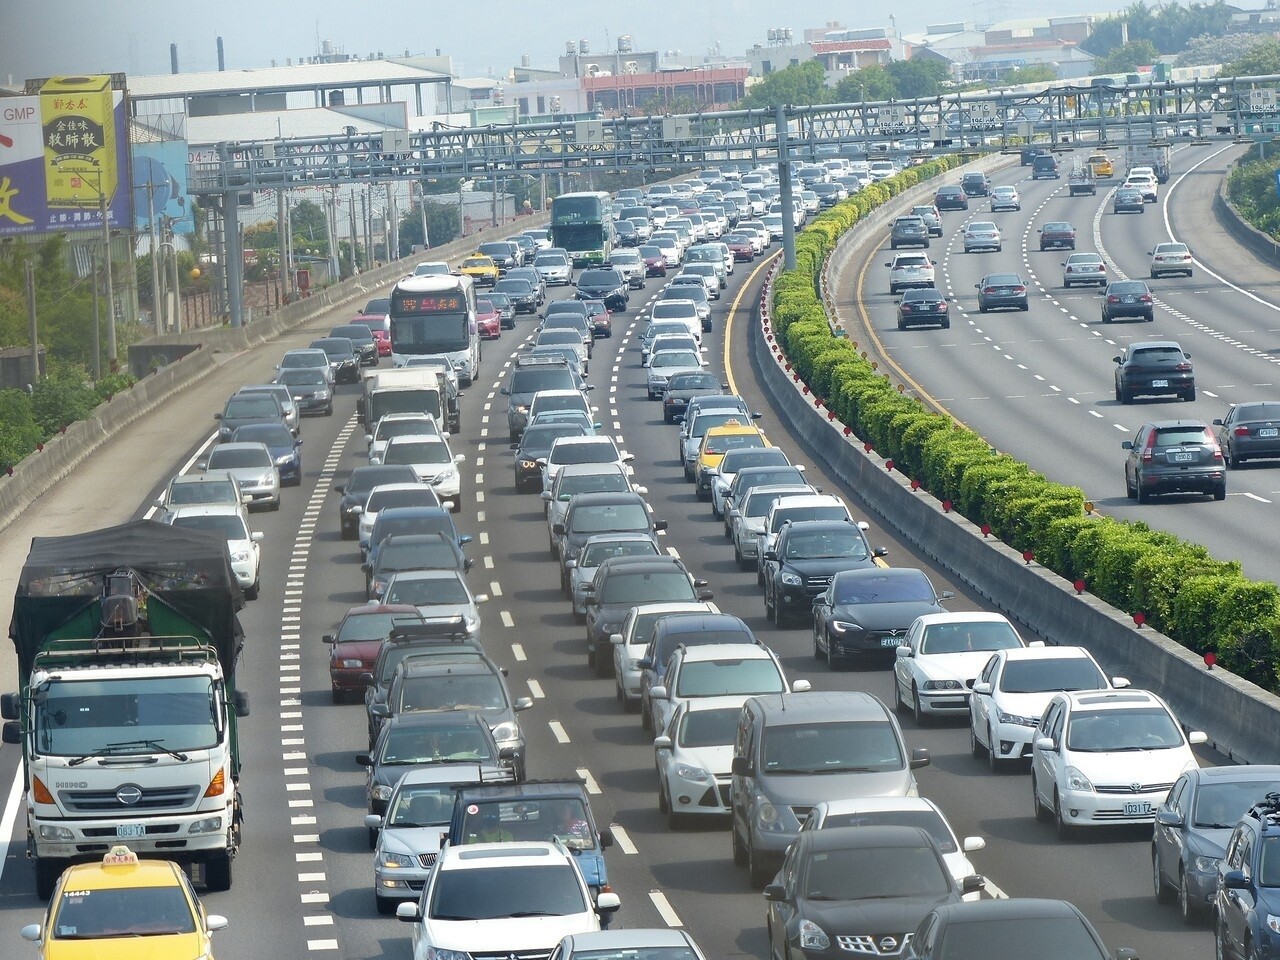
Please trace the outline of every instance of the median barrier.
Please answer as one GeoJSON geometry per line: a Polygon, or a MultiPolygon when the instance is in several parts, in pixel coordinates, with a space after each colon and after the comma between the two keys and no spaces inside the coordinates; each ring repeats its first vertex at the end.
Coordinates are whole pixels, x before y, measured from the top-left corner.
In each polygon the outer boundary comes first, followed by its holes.
{"type": "Polygon", "coordinates": [[[1280,245],[1274,237],[1248,223],[1231,202],[1228,196],[1227,178],[1224,177],[1214,195],[1213,206],[1214,215],[1220,226],[1238,242],[1269,266],[1275,267],[1280,266],[1280,245]]]}

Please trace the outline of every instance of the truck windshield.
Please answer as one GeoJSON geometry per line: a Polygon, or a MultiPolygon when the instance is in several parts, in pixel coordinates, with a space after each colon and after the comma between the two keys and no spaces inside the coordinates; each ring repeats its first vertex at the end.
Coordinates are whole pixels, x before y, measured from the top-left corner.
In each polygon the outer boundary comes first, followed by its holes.
{"type": "Polygon", "coordinates": [[[424,388],[420,389],[400,389],[374,390],[369,399],[370,411],[367,421],[375,423],[385,416],[395,413],[422,413],[439,420],[441,412],[439,390],[424,388]]]}
{"type": "Polygon", "coordinates": [[[209,749],[219,743],[221,734],[216,718],[219,714],[217,694],[210,680],[202,676],[183,677],[77,680],[52,680],[43,696],[36,696],[36,748],[43,754],[61,756],[153,754],[159,752],[209,749]]]}

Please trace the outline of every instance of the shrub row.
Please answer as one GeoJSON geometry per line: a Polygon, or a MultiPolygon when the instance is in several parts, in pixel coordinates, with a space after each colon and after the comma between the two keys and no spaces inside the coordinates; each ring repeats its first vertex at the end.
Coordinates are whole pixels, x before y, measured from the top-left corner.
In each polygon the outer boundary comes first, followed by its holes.
{"type": "Polygon", "coordinates": [[[70,424],[89,417],[97,405],[115,393],[128,389],[135,380],[126,373],[109,374],[93,385],[85,370],[79,365],[52,361],[47,375],[43,377],[30,393],[16,389],[0,390],[0,471],[8,470],[70,424]]]}
{"type": "Polygon", "coordinates": [[[1251,581],[1243,577],[1239,563],[1214,560],[1203,547],[1146,526],[1085,513],[1082,489],[1051,481],[1014,458],[997,452],[979,435],[900,392],[851,341],[832,332],[820,294],[820,276],[826,260],[841,235],[873,210],[908,188],[958,166],[959,159],[944,157],[870,186],[815,218],[796,238],[797,267],[776,277],[771,298],[773,332],[795,373],[844,425],[940,501],[950,501],[954,509],[1019,551],[1031,551],[1040,563],[1071,581],[1082,580],[1092,593],[1119,609],[1144,616],[1146,623],[1197,653],[1215,652],[1219,664],[1273,692],[1280,692],[1280,592],[1274,583],[1251,581]]]}

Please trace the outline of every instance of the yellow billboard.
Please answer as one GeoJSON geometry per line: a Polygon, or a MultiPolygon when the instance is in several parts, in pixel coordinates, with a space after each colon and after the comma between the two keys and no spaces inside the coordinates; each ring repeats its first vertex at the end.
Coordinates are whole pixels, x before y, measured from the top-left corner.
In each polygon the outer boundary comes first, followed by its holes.
{"type": "Polygon", "coordinates": [[[40,104],[43,127],[46,204],[49,209],[67,209],[98,208],[103,194],[109,206],[121,181],[117,157],[113,93],[109,76],[65,76],[50,78],[40,89],[40,104]]]}

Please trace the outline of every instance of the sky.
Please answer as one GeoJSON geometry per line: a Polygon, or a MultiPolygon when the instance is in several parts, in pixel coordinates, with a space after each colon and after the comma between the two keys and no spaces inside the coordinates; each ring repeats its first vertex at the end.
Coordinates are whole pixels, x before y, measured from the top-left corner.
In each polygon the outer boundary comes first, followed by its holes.
{"type": "MultiPolygon", "coordinates": [[[[631,34],[635,50],[670,50],[701,57],[718,42],[723,55],[740,55],[755,43],[764,43],[770,27],[790,27],[798,40],[806,29],[837,20],[848,28],[889,26],[878,10],[846,0],[807,0],[792,9],[776,0],[695,0],[691,2],[588,0],[469,0],[216,0],[203,2],[147,0],[0,0],[0,84],[59,74],[126,72],[132,74],[169,73],[169,44],[177,43],[181,71],[216,70],[216,37],[223,36],[228,70],[259,67],[317,54],[318,41],[327,40],[349,54],[451,54],[456,72],[464,76],[503,75],[527,53],[533,66],[554,67],[568,40],[587,39],[592,51],[612,50],[620,34],[631,34]]],[[[892,7],[900,33],[921,32],[926,24],[962,20],[989,22],[1015,17],[1068,15],[1081,12],[1080,0],[900,0],[892,7]]]]}

